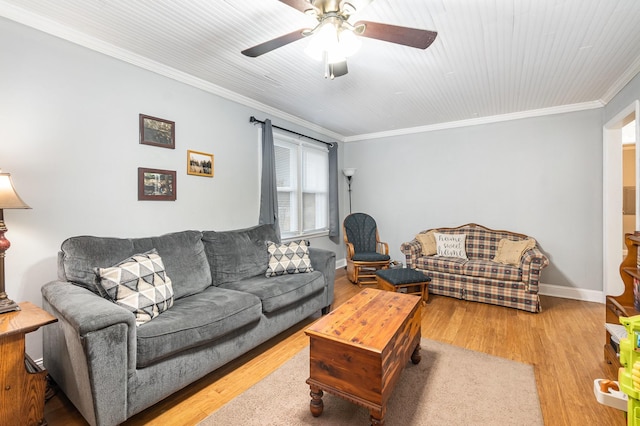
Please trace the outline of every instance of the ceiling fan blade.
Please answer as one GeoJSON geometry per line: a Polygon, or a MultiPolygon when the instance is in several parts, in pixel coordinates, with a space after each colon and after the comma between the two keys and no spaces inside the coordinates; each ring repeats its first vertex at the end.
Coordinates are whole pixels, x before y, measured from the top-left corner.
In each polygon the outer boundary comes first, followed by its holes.
{"type": "Polygon", "coordinates": [[[347,74],[348,72],[347,64],[346,59],[345,61],[339,62],[332,64],[330,64],[330,69],[332,78],[337,77],[339,77],[347,74]]]}
{"type": "Polygon", "coordinates": [[[315,10],[315,8],[309,1],[305,0],[278,0],[281,2],[287,5],[304,13],[308,10],[311,10],[309,9],[315,10]]]}
{"type": "Polygon", "coordinates": [[[436,38],[437,32],[398,26],[386,24],[367,21],[360,21],[354,24],[356,28],[361,25],[365,26],[364,31],[359,35],[366,37],[403,45],[423,49],[425,49],[431,45],[436,38]]]}
{"type": "Polygon", "coordinates": [[[247,49],[240,52],[246,56],[252,57],[256,57],[298,40],[304,37],[302,33],[304,30],[298,30],[291,33],[283,35],[274,39],[268,41],[247,49]]]}

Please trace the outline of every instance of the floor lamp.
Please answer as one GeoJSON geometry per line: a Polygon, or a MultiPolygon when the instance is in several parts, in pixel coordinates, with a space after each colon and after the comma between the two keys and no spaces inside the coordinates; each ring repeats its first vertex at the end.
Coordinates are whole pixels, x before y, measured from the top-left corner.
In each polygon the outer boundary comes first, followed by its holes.
{"type": "Polygon", "coordinates": [[[355,174],[357,169],[353,168],[346,168],[342,170],[344,175],[347,179],[348,183],[349,201],[350,213],[350,215],[352,211],[351,196],[351,182],[352,178],[355,174]]]}
{"type": "Polygon", "coordinates": [[[10,242],[6,239],[4,235],[7,230],[4,222],[3,209],[28,209],[30,208],[19,196],[15,190],[9,173],[2,173],[0,169],[0,314],[13,311],[20,310],[18,304],[9,299],[5,291],[5,275],[4,266],[5,252],[10,246],[10,242]]]}

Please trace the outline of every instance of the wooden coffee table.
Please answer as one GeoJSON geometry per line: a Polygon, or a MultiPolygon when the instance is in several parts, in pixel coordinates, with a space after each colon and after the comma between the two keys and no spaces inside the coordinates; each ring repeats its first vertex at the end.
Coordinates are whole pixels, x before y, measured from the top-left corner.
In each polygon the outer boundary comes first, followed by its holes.
{"type": "Polygon", "coordinates": [[[311,393],[310,411],[314,417],[321,416],[323,409],[323,390],[369,409],[372,425],[383,425],[387,402],[403,368],[410,359],[415,364],[420,363],[421,313],[421,297],[375,289],[365,289],[336,309],[312,324],[305,332],[310,338],[310,376],[306,383],[310,385],[311,393]]]}

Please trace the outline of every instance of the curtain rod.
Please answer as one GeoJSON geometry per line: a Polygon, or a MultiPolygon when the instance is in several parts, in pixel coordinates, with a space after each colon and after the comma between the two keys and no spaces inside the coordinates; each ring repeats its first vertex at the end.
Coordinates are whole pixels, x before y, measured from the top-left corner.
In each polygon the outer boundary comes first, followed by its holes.
{"type": "MultiPolygon", "coordinates": [[[[271,127],[281,130],[312,140],[325,144],[329,146],[333,146],[333,143],[327,142],[308,136],[288,129],[274,125],[271,127]]],[[[264,124],[264,121],[262,121],[257,119],[253,116],[251,116],[250,119],[250,123],[257,123],[264,124]]]]}

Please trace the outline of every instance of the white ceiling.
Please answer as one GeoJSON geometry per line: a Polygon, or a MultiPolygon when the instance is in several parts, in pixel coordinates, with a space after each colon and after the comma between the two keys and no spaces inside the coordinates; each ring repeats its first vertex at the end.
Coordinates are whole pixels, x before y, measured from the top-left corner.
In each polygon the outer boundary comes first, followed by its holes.
{"type": "Polygon", "coordinates": [[[640,0],[376,0],[353,16],[349,21],[366,20],[437,31],[439,36],[426,51],[365,38],[358,53],[348,60],[349,74],[332,80],[324,80],[322,66],[304,54],[305,38],[256,58],[245,57],[240,51],[294,30],[313,27],[316,20],[276,0],[0,0],[0,15],[191,84],[267,112],[270,117],[285,118],[345,141],[452,125],[495,120],[497,116],[513,117],[543,112],[594,108],[607,103],[640,69],[640,0]]]}

